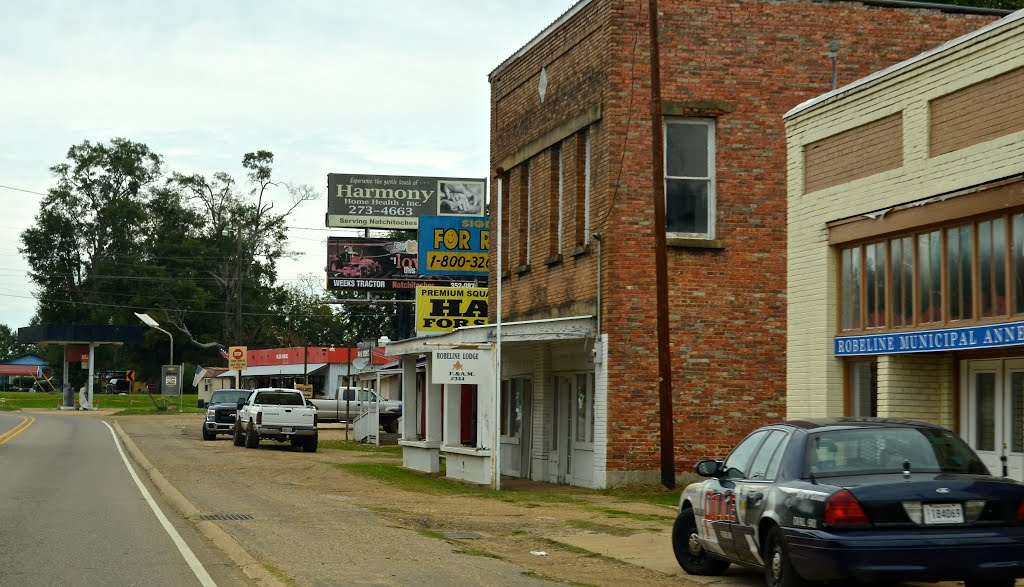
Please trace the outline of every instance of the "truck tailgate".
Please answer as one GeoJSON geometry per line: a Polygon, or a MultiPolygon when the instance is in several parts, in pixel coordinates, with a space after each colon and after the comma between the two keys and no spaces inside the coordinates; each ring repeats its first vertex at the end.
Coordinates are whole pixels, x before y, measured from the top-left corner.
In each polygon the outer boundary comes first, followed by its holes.
{"type": "Polygon", "coordinates": [[[262,424],[267,425],[287,427],[310,427],[314,425],[314,416],[315,412],[314,408],[294,406],[273,406],[265,405],[262,409],[262,424]]]}

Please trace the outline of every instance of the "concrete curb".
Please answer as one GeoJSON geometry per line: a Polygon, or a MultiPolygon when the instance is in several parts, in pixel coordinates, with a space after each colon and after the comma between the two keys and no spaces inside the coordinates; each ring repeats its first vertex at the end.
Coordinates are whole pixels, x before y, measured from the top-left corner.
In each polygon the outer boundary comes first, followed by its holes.
{"type": "Polygon", "coordinates": [[[187,519],[208,539],[228,557],[235,565],[239,567],[245,576],[255,581],[257,585],[268,587],[289,587],[269,572],[257,559],[251,555],[228,533],[212,521],[194,519],[201,511],[182,494],[154,467],[121,427],[116,420],[112,424],[125,448],[137,465],[146,471],[154,485],[174,508],[187,519]]]}

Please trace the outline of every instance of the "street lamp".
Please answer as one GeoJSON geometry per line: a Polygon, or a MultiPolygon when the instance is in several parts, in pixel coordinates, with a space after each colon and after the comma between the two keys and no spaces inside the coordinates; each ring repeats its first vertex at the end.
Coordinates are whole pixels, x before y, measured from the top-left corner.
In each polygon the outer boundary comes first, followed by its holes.
{"type": "MultiPolygon", "coordinates": [[[[135,314],[144,324],[165,334],[168,335],[170,343],[170,352],[168,365],[173,365],[173,336],[167,331],[161,328],[157,322],[145,313],[136,313],[135,314]]],[[[181,386],[179,381],[179,412],[183,412],[183,402],[181,386]]]]}

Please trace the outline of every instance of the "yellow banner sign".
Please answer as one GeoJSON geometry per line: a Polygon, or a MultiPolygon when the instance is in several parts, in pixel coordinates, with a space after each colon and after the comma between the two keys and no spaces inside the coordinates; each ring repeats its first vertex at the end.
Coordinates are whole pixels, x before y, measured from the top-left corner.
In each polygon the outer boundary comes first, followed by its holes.
{"type": "Polygon", "coordinates": [[[419,286],[417,290],[416,307],[416,334],[447,332],[463,326],[483,325],[488,323],[488,288],[441,287],[419,286]]]}

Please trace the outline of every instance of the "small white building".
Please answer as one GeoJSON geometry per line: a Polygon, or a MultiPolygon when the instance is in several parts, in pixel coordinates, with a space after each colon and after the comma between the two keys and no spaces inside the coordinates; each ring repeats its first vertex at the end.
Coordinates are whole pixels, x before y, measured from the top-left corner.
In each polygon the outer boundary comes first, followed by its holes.
{"type": "Polygon", "coordinates": [[[604,389],[607,376],[599,356],[595,361],[596,321],[591,316],[507,323],[501,326],[500,352],[496,344],[496,327],[492,325],[461,328],[447,334],[390,342],[386,354],[401,357],[405,414],[400,432],[404,467],[425,472],[440,472],[440,459],[444,456],[446,476],[481,484],[495,484],[495,446],[502,476],[594,487],[604,486],[605,480],[596,464],[604,462],[606,451],[604,389]],[[501,355],[500,395],[496,393],[498,378],[495,373],[498,351],[501,355]]]}

